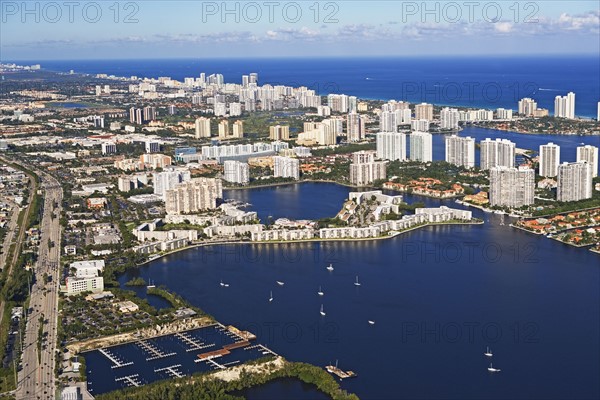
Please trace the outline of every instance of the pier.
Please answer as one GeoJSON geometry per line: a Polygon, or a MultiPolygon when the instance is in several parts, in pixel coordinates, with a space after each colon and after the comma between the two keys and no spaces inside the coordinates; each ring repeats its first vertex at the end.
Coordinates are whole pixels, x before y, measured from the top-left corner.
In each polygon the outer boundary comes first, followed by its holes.
{"type": "Polygon", "coordinates": [[[269,354],[274,356],[278,356],[278,354],[274,352],[265,346],[261,344],[257,344],[252,346],[244,347],[244,350],[247,350],[260,349],[262,354],[264,355],[268,355],[269,354]]]}
{"type": "Polygon", "coordinates": [[[172,377],[180,378],[184,376],[185,375],[177,370],[181,367],[181,364],[176,364],[178,365],[174,365],[162,368],[154,369],[155,374],[156,373],[165,371],[172,377]]]}
{"type": "Polygon", "coordinates": [[[141,383],[138,378],[140,376],[137,374],[132,374],[134,375],[130,375],[118,378],[115,378],[115,382],[125,381],[126,382],[128,386],[133,386],[137,387],[141,386],[141,383]]]}
{"type": "Polygon", "coordinates": [[[115,365],[111,366],[112,369],[124,367],[129,365],[133,365],[133,362],[121,362],[117,357],[117,356],[112,354],[109,350],[103,349],[99,349],[99,352],[109,359],[115,365]]]}
{"type": "Polygon", "coordinates": [[[135,343],[150,355],[152,356],[146,358],[146,361],[150,361],[164,358],[176,355],[175,351],[170,353],[165,353],[150,343],[144,340],[141,340],[135,343]]]}
{"type": "Polygon", "coordinates": [[[182,333],[178,333],[173,336],[190,346],[186,350],[186,352],[196,351],[215,346],[215,343],[209,344],[205,344],[201,341],[194,339],[187,331],[182,333]]]}

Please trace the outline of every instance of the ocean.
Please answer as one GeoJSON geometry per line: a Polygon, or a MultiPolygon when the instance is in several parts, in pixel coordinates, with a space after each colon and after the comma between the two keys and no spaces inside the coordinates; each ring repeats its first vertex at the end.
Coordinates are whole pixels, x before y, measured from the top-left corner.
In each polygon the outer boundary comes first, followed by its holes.
{"type": "Polygon", "coordinates": [[[103,73],[124,76],[152,77],[167,76],[179,80],[188,77],[198,77],[201,72],[223,74],[226,82],[241,82],[241,75],[253,72],[259,73],[259,83],[281,84],[292,86],[307,86],[322,95],[330,93],[343,93],[365,99],[400,100],[469,107],[494,109],[499,107],[516,109],[518,100],[524,97],[534,98],[538,103],[538,107],[546,108],[553,114],[555,95],[565,95],[571,91],[576,93],[576,116],[596,118],[598,101],[600,101],[600,59],[596,56],[569,56],[499,57],[342,58],[297,58],[220,59],[92,60],[26,61],[30,63],[40,63],[44,69],[67,72],[71,70],[80,73],[103,73]]]}

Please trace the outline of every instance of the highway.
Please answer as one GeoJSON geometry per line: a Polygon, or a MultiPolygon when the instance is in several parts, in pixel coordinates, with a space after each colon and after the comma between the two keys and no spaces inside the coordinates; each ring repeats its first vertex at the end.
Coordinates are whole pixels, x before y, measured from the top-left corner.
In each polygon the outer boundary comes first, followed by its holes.
{"type": "Polygon", "coordinates": [[[23,351],[21,363],[22,368],[18,375],[17,399],[54,399],[56,394],[55,366],[58,314],[58,300],[60,276],[59,272],[61,229],[59,221],[60,219],[63,195],[62,188],[56,179],[49,175],[38,170],[33,170],[40,178],[40,185],[44,193],[44,209],[41,224],[41,237],[38,258],[35,268],[35,281],[32,286],[29,310],[33,311],[26,314],[27,321],[23,343],[23,351]],[[38,349],[40,319],[43,315],[43,334],[44,338],[40,353],[38,349]],[[46,284],[43,278],[45,273],[52,277],[46,284]],[[54,244],[49,247],[49,241],[54,244]]]}

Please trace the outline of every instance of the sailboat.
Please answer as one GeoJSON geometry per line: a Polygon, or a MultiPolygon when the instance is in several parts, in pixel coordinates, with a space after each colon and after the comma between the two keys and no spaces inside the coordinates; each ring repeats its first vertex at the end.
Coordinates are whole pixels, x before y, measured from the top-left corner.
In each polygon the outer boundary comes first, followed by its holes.
{"type": "Polygon", "coordinates": [[[361,283],[359,281],[358,276],[356,276],[356,281],[354,283],[355,286],[361,286],[361,283]]]}
{"type": "Polygon", "coordinates": [[[491,362],[489,368],[488,366],[488,371],[491,372],[499,372],[502,370],[500,369],[493,368],[492,364],[491,362]]]}
{"type": "Polygon", "coordinates": [[[156,287],[155,284],[152,283],[152,280],[149,280],[149,284],[147,285],[147,289],[154,288],[156,287]]]}
{"type": "Polygon", "coordinates": [[[281,281],[276,281],[276,282],[279,286],[283,286],[285,283],[281,281]]]}
{"type": "Polygon", "coordinates": [[[329,271],[333,271],[334,269],[333,265],[330,263],[328,267],[325,268],[329,271]]]}
{"type": "Polygon", "coordinates": [[[324,311],[322,303],[321,305],[320,314],[323,316],[327,315],[326,314],[324,311]]]}
{"type": "Polygon", "coordinates": [[[271,290],[270,295],[269,302],[272,302],[273,300],[273,295],[271,290]]]}
{"type": "Polygon", "coordinates": [[[318,292],[317,292],[319,296],[323,296],[324,294],[324,293],[321,288],[321,286],[319,286],[319,288],[318,292]]]}
{"type": "Polygon", "coordinates": [[[483,354],[488,357],[492,357],[493,355],[493,354],[489,348],[489,346],[488,346],[485,353],[483,354]]]}

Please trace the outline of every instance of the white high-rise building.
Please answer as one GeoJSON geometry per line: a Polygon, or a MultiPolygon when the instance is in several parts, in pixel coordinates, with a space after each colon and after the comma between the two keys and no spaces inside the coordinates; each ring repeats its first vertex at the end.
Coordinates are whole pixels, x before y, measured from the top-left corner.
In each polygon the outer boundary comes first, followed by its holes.
{"type": "Polygon", "coordinates": [[[226,116],[227,112],[227,107],[226,103],[222,102],[216,102],[214,105],[214,115],[217,116],[226,116]]]}
{"type": "Polygon", "coordinates": [[[297,180],[299,179],[299,168],[300,164],[298,159],[289,157],[277,156],[273,157],[274,161],[274,177],[293,178],[297,180]]]}
{"type": "Polygon", "coordinates": [[[506,139],[497,139],[493,140],[487,138],[480,142],[480,168],[483,170],[488,170],[497,166],[514,167],[515,163],[516,144],[506,139]]]}
{"type": "Polygon", "coordinates": [[[163,200],[166,200],[166,192],[171,189],[174,188],[177,184],[191,180],[191,174],[189,170],[185,168],[170,167],[166,167],[164,171],[156,173],[153,173],[153,180],[154,194],[158,195],[163,197],[163,200]]]}
{"type": "Polygon", "coordinates": [[[415,131],[410,134],[410,159],[414,161],[427,162],[432,162],[432,135],[427,132],[423,132],[415,131]]]}
{"type": "Polygon", "coordinates": [[[577,157],[576,161],[579,162],[585,161],[591,165],[592,171],[592,176],[597,178],[598,174],[598,147],[589,145],[584,145],[586,146],[581,146],[577,147],[577,157]]]}
{"type": "Polygon", "coordinates": [[[556,96],[555,101],[555,107],[554,116],[564,118],[571,119],[575,119],[575,93],[570,92],[565,96],[556,96]]]}
{"type": "Polygon", "coordinates": [[[175,187],[166,191],[165,205],[167,214],[189,214],[209,209],[213,209],[217,207],[217,200],[223,197],[222,190],[222,182],[220,179],[208,178],[194,178],[194,179],[175,185],[175,187]]]}
{"type": "Polygon", "coordinates": [[[224,180],[230,182],[240,184],[247,184],[249,181],[249,165],[243,162],[232,160],[228,160],[224,162],[224,180]]]}
{"type": "Polygon", "coordinates": [[[415,119],[420,120],[420,119],[424,119],[430,121],[434,120],[433,119],[433,105],[431,104],[425,103],[423,103],[415,105],[415,119]]]}
{"type": "Polygon", "coordinates": [[[229,115],[232,116],[240,116],[242,113],[242,108],[241,103],[237,102],[236,102],[229,104],[229,115]]]}
{"type": "Polygon", "coordinates": [[[525,116],[534,116],[534,114],[537,108],[537,102],[534,100],[530,98],[522,98],[518,103],[518,113],[525,116]]]}
{"type": "Polygon", "coordinates": [[[498,108],[496,111],[496,118],[502,120],[512,120],[513,114],[513,110],[511,109],[498,108]]]}
{"type": "Polygon", "coordinates": [[[425,119],[414,119],[412,120],[411,121],[411,130],[414,131],[424,132],[428,132],[430,127],[430,121],[425,119]]]}
{"type": "Polygon", "coordinates": [[[558,166],[557,193],[557,200],[563,202],[584,200],[592,197],[592,166],[584,161],[582,162],[568,163],[566,162],[558,166]]]}
{"type": "Polygon", "coordinates": [[[456,135],[449,136],[446,136],[445,145],[446,152],[445,161],[451,164],[471,168],[475,166],[475,140],[470,137],[460,137],[456,135]]]}
{"type": "Polygon", "coordinates": [[[541,145],[539,149],[539,175],[545,177],[556,177],[558,173],[558,166],[560,162],[560,147],[551,142],[545,145],[541,145]]]}
{"type": "Polygon", "coordinates": [[[211,137],[211,122],[210,118],[200,117],[195,120],[195,136],[197,139],[202,138],[207,138],[211,137]]]}
{"type": "Polygon", "coordinates": [[[350,142],[362,141],[365,137],[365,122],[363,118],[357,113],[350,113],[347,117],[347,140],[350,142]]]}
{"type": "Polygon", "coordinates": [[[457,109],[453,109],[446,107],[440,111],[440,129],[458,129],[459,125],[459,112],[457,109]]]}
{"type": "Polygon", "coordinates": [[[382,111],[380,117],[380,131],[385,132],[397,132],[397,122],[396,115],[395,111],[382,111]]]}
{"type": "Polygon", "coordinates": [[[396,132],[379,132],[376,139],[377,153],[377,159],[386,159],[392,161],[406,161],[406,136],[404,133],[396,132]]]}
{"type": "Polygon", "coordinates": [[[597,121],[600,121],[600,102],[598,102],[597,109],[597,121]]]}
{"type": "Polygon", "coordinates": [[[352,154],[352,162],[350,165],[350,183],[357,186],[365,186],[370,184],[377,180],[385,179],[387,172],[387,161],[375,161],[376,151],[360,151],[352,154]]]}
{"type": "Polygon", "coordinates": [[[511,167],[497,166],[490,169],[490,182],[489,197],[490,205],[503,207],[518,208],[534,203],[535,179],[535,173],[533,169],[522,167],[517,168],[511,167]]]}

